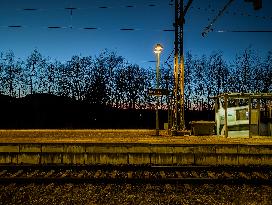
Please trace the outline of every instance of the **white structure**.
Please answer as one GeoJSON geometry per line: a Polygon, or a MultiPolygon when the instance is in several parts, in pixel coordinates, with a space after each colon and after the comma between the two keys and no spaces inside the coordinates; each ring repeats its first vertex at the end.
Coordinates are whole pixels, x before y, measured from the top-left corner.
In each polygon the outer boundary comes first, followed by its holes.
{"type": "MultiPolygon", "coordinates": [[[[249,137],[249,106],[239,106],[235,107],[228,107],[227,110],[227,115],[228,137],[237,137],[235,136],[244,137],[249,137]]],[[[221,135],[224,136],[226,131],[225,118],[225,110],[220,102],[220,107],[216,113],[216,118],[215,116],[216,123],[216,127],[217,135],[221,135]]]]}
{"type": "Polygon", "coordinates": [[[216,99],[215,100],[215,113],[216,129],[217,135],[228,137],[250,137],[253,135],[267,135],[272,136],[272,113],[271,115],[272,109],[272,93],[261,93],[257,94],[247,93],[225,93],[212,98],[216,99]]]}

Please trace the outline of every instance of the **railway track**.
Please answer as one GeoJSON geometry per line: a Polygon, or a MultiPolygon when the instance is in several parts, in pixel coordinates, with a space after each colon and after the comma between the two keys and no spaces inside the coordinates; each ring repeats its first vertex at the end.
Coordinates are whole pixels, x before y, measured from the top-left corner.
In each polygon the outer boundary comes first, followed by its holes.
{"type": "Polygon", "coordinates": [[[0,183],[113,183],[117,184],[122,183],[135,184],[139,183],[160,184],[272,184],[272,167],[253,167],[209,166],[128,166],[0,166],[0,183]]]}

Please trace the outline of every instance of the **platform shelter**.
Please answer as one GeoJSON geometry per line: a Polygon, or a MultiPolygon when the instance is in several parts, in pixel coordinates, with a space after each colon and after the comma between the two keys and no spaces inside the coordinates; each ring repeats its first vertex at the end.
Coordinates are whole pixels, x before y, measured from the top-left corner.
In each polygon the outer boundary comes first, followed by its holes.
{"type": "Polygon", "coordinates": [[[272,136],[272,93],[260,93],[256,94],[250,93],[224,93],[212,98],[215,99],[215,112],[216,130],[216,134],[227,137],[247,137],[251,138],[253,136],[272,136]]]}

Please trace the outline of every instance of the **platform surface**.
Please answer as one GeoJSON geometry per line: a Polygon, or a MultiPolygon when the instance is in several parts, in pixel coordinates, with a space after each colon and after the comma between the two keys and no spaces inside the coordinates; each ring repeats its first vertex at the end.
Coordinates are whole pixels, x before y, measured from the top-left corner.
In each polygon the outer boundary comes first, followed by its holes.
{"type": "Polygon", "coordinates": [[[266,136],[254,136],[251,138],[238,137],[234,138],[227,138],[220,136],[172,136],[168,135],[166,131],[161,131],[159,136],[155,136],[155,130],[111,130],[113,129],[105,130],[89,130],[84,130],[0,130],[0,143],[128,143],[159,144],[233,144],[272,145],[272,137],[266,136]]]}

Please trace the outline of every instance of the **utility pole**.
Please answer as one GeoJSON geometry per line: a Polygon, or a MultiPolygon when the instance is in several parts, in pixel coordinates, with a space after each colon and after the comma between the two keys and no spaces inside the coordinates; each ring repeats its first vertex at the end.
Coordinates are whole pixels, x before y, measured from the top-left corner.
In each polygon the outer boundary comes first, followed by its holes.
{"type": "Polygon", "coordinates": [[[189,0],[184,10],[184,5],[183,0],[175,0],[175,20],[174,27],[175,32],[174,53],[174,87],[171,106],[172,111],[170,123],[171,127],[171,135],[177,135],[179,131],[185,131],[184,106],[184,56],[183,47],[184,25],[184,19],[187,12],[193,0],[189,0]]]}
{"type": "Polygon", "coordinates": [[[174,64],[174,79],[175,84],[174,88],[175,98],[175,112],[174,110],[175,116],[175,120],[172,121],[175,123],[173,127],[174,135],[177,130],[183,130],[184,128],[184,65],[183,58],[184,60],[183,53],[183,33],[184,23],[183,4],[183,0],[175,0],[175,43],[174,64]]]}

